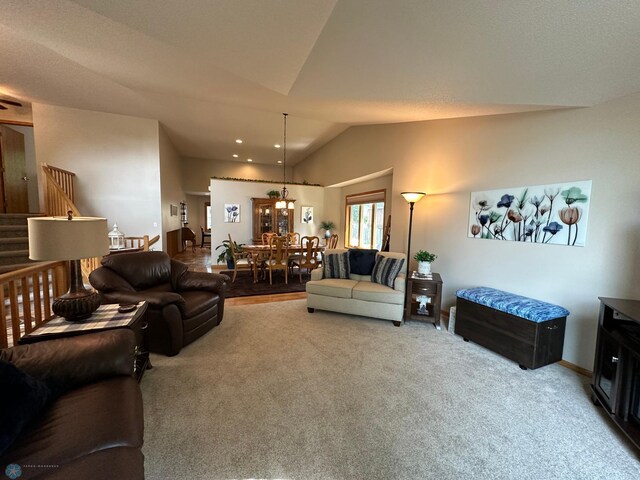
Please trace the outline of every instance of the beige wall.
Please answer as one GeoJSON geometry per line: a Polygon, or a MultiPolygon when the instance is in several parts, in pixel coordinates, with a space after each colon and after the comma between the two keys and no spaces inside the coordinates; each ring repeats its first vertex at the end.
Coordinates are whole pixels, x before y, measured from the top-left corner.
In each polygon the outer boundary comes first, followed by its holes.
{"type": "MultiPolygon", "coordinates": [[[[283,186],[279,184],[219,180],[211,179],[212,232],[212,244],[214,248],[222,243],[231,234],[233,240],[239,243],[252,243],[253,228],[252,223],[252,198],[266,198],[266,191],[279,189],[283,186]],[[224,204],[240,204],[240,223],[224,223],[224,204]]],[[[295,199],[294,220],[294,230],[302,235],[320,235],[319,221],[324,218],[324,188],[304,185],[288,185],[289,198],[295,199]],[[301,206],[314,206],[314,224],[301,224],[301,206]]]]}
{"type": "Polygon", "coordinates": [[[180,157],[162,127],[160,127],[159,134],[159,148],[161,192],[162,236],[164,241],[166,238],[166,232],[182,228],[180,212],[180,202],[185,201],[185,195],[182,189],[182,166],[180,157]],[[172,216],[170,210],[171,205],[177,206],[178,214],[172,216]]]}
{"type": "MultiPolygon", "coordinates": [[[[283,177],[283,168],[279,165],[269,165],[230,161],[213,160],[190,158],[183,158],[184,172],[184,181],[183,186],[185,191],[190,193],[201,192],[206,193],[210,177],[225,177],[260,180],[272,180],[276,182],[281,182],[283,177]]],[[[287,179],[292,180],[292,169],[287,166],[287,179]]]]}
{"type": "MultiPolygon", "coordinates": [[[[37,104],[33,104],[34,137],[37,161],[72,171],[77,174],[75,181],[76,203],[82,215],[107,217],[110,228],[115,221],[126,236],[160,235],[162,218],[161,203],[159,154],[159,126],[156,120],[37,104]]],[[[162,238],[160,244],[156,244],[156,250],[162,249],[162,238]]]]}
{"type": "Polygon", "coordinates": [[[636,207],[640,202],[640,93],[589,108],[390,125],[352,127],[295,168],[294,177],[325,184],[336,183],[393,167],[392,250],[405,251],[409,208],[400,195],[404,190],[423,190],[429,195],[415,206],[412,252],[422,248],[439,254],[433,268],[444,278],[444,307],[455,303],[455,291],[460,288],[481,285],[499,288],[562,305],[570,310],[564,346],[564,358],[585,368],[592,369],[599,303],[597,296],[640,298],[640,218],[636,207]],[[467,238],[470,191],[563,182],[572,180],[593,180],[587,243],[585,247],[528,244],[467,238]]]}

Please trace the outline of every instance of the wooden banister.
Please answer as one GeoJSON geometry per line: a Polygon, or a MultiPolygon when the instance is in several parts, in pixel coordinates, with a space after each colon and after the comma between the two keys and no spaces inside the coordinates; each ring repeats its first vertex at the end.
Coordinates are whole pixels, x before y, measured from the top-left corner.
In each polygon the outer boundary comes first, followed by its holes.
{"type": "Polygon", "coordinates": [[[46,164],[42,164],[42,169],[45,180],[45,214],[51,216],[66,216],[68,211],[71,211],[74,216],[81,216],[74,202],[74,191],[73,182],[75,174],[46,164]]]}
{"type": "Polygon", "coordinates": [[[66,262],[61,261],[36,263],[32,266],[0,275],[0,348],[16,345],[20,338],[51,318],[52,314],[51,306],[54,298],[66,292],[68,288],[68,275],[66,262]]]}

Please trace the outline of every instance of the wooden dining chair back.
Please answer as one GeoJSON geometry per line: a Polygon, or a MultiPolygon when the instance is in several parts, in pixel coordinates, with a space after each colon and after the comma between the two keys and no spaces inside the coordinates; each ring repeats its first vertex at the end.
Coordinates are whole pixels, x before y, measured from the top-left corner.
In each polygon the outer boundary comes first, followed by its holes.
{"type": "Polygon", "coordinates": [[[269,242],[270,238],[276,235],[274,232],[264,232],[261,237],[263,246],[264,245],[269,245],[269,242]]]}
{"type": "Polygon", "coordinates": [[[272,236],[269,241],[269,257],[266,262],[269,270],[269,276],[270,284],[272,284],[272,272],[275,270],[283,270],[285,275],[285,284],[288,284],[288,273],[289,251],[289,244],[287,236],[272,236]]]}
{"type": "Polygon", "coordinates": [[[235,280],[239,270],[253,270],[253,263],[251,257],[247,254],[237,250],[236,245],[232,239],[231,235],[228,233],[229,243],[229,248],[233,261],[233,269],[232,284],[235,280]]]}
{"type": "Polygon", "coordinates": [[[290,244],[297,245],[299,245],[301,241],[301,237],[300,233],[296,232],[292,232],[288,234],[287,234],[290,244]]]}
{"type": "Polygon", "coordinates": [[[336,249],[338,244],[338,235],[336,234],[332,234],[329,239],[327,246],[328,249],[336,249]]]}
{"type": "Polygon", "coordinates": [[[201,244],[200,248],[205,248],[203,247],[207,246],[211,249],[211,232],[210,230],[206,230],[201,226],[200,225],[201,235],[201,244]]]}
{"type": "Polygon", "coordinates": [[[302,269],[305,268],[309,271],[319,267],[320,263],[318,258],[320,239],[316,236],[306,236],[302,238],[301,243],[303,247],[301,254],[290,258],[291,265],[298,267],[300,284],[302,282],[302,269]]]}
{"type": "Polygon", "coordinates": [[[195,252],[196,243],[196,239],[195,232],[191,229],[187,227],[182,227],[181,230],[182,243],[183,251],[186,251],[187,247],[187,242],[191,242],[192,252],[195,252]]]}

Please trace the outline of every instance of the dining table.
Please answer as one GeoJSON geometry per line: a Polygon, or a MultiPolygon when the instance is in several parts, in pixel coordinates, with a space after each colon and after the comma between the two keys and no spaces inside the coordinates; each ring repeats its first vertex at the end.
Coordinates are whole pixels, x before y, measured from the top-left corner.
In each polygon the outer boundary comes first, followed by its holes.
{"type": "MultiPolygon", "coordinates": [[[[242,246],[242,251],[249,253],[252,259],[253,267],[254,283],[258,283],[258,267],[269,255],[271,246],[262,244],[249,244],[242,246]]],[[[301,244],[288,244],[288,250],[289,254],[300,254],[307,248],[301,244]]],[[[317,246],[317,252],[323,252],[326,246],[317,246]]]]}

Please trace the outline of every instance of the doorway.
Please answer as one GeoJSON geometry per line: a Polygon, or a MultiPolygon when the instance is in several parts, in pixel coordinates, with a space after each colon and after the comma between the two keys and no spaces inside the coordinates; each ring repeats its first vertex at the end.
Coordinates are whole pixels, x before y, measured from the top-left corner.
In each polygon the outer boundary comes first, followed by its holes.
{"type": "Polygon", "coordinates": [[[32,127],[16,126],[5,124],[0,124],[0,213],[29,213],[29,183],[30,179],[27,170],[25,134],[20,131],[26,129],[31,133],[29,141],[33,142],[32,127]]]}

